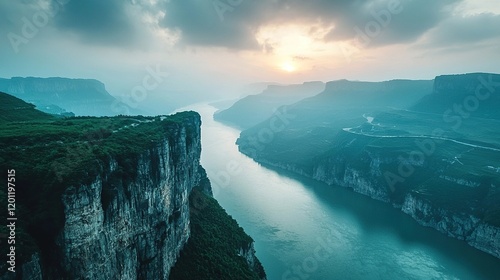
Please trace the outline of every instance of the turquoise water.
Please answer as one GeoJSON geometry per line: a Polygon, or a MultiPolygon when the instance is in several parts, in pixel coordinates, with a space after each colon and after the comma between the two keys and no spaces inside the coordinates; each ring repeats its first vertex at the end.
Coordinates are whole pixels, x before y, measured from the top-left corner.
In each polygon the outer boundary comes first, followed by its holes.
{"type": "Polygon", "coordinates": [[[420,226],[411,218],[388,204],[382,203],[340,187],[333,187],[289,174],[279,173],[260,166],[251,159],[239,153],[235,143],[240,131],[214,121],[212,116],[215,109],[208,105],[198,105],[188,108],[199,112],[202,116],[202,164],[206,168],[213,185],[214,195],[220,203],[254,239],[258,257],[262,262],[270,280],[281,279],[500,279],[500,260],[470,247],[463,242],[445,236],[432,229],[420,226]]]}

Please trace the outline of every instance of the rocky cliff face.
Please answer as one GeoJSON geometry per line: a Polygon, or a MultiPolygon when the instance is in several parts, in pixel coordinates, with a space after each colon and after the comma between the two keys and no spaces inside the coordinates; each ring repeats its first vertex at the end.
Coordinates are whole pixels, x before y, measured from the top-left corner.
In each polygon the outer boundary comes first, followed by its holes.
{"type": "MultiPolygon", "coordinates": [[[[202,245],[197,248],[209,248],[215,256],[228,253],[224,248],[230,248],[234,257],[241,251],[248,263],[242,266],[247,271],[256,269],[265,274],[254,254],[253,241],[218,204],[211,196],[211,186],[205,171],[200,164],[201,146],[201,118],[196,112],[182,112],[174,115],[153,117],[75,118],[43,122],[49,127],[39,139],[28,130],[17,131],[23,140],[13,140],[4,134],[0,135],[0,143],[5,154],[12,154],[9,165],[19,167],[16,183],[20,186],[17,216],[21,222],[16,225],[16,247],[8,260],[5,254],[1,266],[0,279],[169,279],[174,264],[179,262],[180,252],[190,244],[188,240],[200,240],[196,225],[195,201],[189,199],[195,192],[206,198],[219,208],[218,215],[205,215],[203,233],[210,237],[216,236],[221,239],[215,245],[208,246],[202,245]],[[232,221],[231,228],[238,228],[238,234],[230,234],[237,240],[247,240],[243,251],[222,235],[218,221],[232,221]],[[61,160],[62,165],[51,165],[56,160],[61,160]],[[64,130],[71,125],[71,136],[64,130]],[[95,133],[95,137],[87,137],[87,133],[95,133]],[[54,135],[47,139],[46,134],[54,135]]],[[[12,98],[9,103],[13,108],[26,107],[26,103],[12,98]]],[[[195,264],[208,260],[205,254],[188,259],[195,264]]],[[[37,122],[24,121],[34,126],[35,130],[40,129],[37,122]]],[[[0,161],[3,170],[7,170],[6,161],[0,161]]],[[[0,197],[7,198],[6,194],[0,189],[0,197]]],[[[17,128],[20,123],[6,123],[17,128]]],[[[202,269],[211,270],[212,266],[206,265],[202,269]]],[[[240,276],[241,270],[236,270],[235,276],[240,276]]],[[[2,240],[6,236],[2,230],[2,240]]]]}
{"type": "MultiPolygon", "coordinates": [[[[260,262],[255,255],[256,253],[253,242],[249,247],[245,248],[240,248],[238,255],[239,256],[243,257],[248,265],[252,270],[257,271],[262,270],[262,268],[260,262]]],[[[261,279],[262,280],[266,280],[267,278],[264,274],[261,279]]]]}
{"type": "Polygon", "coordinates": [[[363,169],[356,167],[345,158],[337,157],[329,157],[316,163],[312,169],[306,169],[296,164],[270,161],[264,158],[259,158],[255,160],[262,164],[288,171],[323,182],[329,185],[334,185],[352,188],[357,192],[371,197],[372,198],[386,202],[390,202],[389,194],[385,183],[381,179],[382,170],[380,168],[380,161],[392,161],[389,159],[383,159],[377,156],[362,158],[360,163],[370,167],[369,173],[363,169]]]}
{"type": "Polygon", "coordinates": [[[200,138],[200,118],[193,118],[191,125],[197,128],[194,134],[187,136],[185,125],[180,125],[169,138],[141,154],[136,165],[137,175],[134,179],[125,181],[115,178],[114,173],[119,172],[116,159],[110,159],[109,164],[90,184],[70,186],[65,190],[61,198],[63,203],[65,220],[63,229],[56,238],[54,252],[61,257],[59,264],[60,268],[49,267],[39,262],[38,256],[34,256],[31,262],[24,264],[22,271],[22,279],[38,279],[41,266],[45,278],[54,279],[167,279],[170,271],[190,234],[188,197],[193,187],[199,184],[205,178],[199,163],[201,149],[200,138]]]}
{"type": "Polygon", "coordinates": [[[370,172],[366,172],[348,164],[337,164],[343,159],[331,158],[315,166],[311,175],[311,178],[332,185],[338,185],[351,188],[357,192],[371,197],[372,198],[386,202],[390,201],[387,189],[380,179],[381,171],[379,167],[380,158],[371,158],[368,164],[370,165],[370,172]],[[333,173],[329,172],[333,170],[333,173]]]}
{"type": "MultiPolygon", "coordinates": [[[[495,74],[479,73],[470,73],[472,74],[450,75],[441,75],[436,77],[434,83],[433,92],[434,94],[449,95],[450,92],[453,92],[455,96],[464,93],[473,94],[479,85],[485,84],[482,86],[488,86],[488,81],[490,77],[496,81],[500,78],[500,76],[495,74]]],[[[495,86],[494,84],[489,86],[495,86]]]]}
{"type": "Polygon", "coordinates": [[[409,194],[405,199],[404,203],[401,208],[402,211],[411,216],[422,225],[434,228],[441,232],[446,234],[451,237],[466,241],[472,246],[497,257],[500,258],[500,228],[483,222],[478,218],[473,215],[462,213],[454,213],[447,210],[432,205],[426,201],[409,194]]]}
{"type": "MultiPolygon", "coordinates": [[[[62,198],[64,206],[65,218],[64,228],[57,241],[63,255],[63,269],[71,279],[164,279],[168,277],[170,269],[174,264],[179,253],[189,236],[189,213],[188,196],[192,188],[200,182],[200,177],[198,172],[200,144],[198,137],[188,145],[185,130],[182,129],[176,133],[176,141],[164,141],[157,148],[147,151],[139,158],[137,166],[137,178],[130,182],[119,182],[110,183],[110,174],[101,174],[92,184],[71,187],[66,190],[62,198]],[[112,194],[109,202],[103,203],[104,187],[112,194]],[[156,174],[158,178],[152,178],[151,174],[156,174]]],[[[111,173],[116,172],[117,164],[112,160],[109,167],[111,173]]]]}
{"type": "MultiPolygon", "coordinates": [[[[470,203],[469,210],[460,210],[438,200],[434,199],[424,199],[433,195],[428,194],[421,195],[417,189],[401,190],[399,186],[391,190],[384,176],[385,171],[394,169],[387,167],[398,163],[397,156],[393,156],[389,153],[376,153],[372,151],[364,151],[354,157],[347,154],[339,154],[321,159],[315,162],[312,169],[306,169],[295,164],[279,162],[273,162],[261,157],[254,157],[256,161],[269,166],[285,170],[308,177],[327,184],[351,188],[357,192],[391,204],[398,209],[409,215],[424,226],[431,227],[451,237],[463,240],[472,246],[496,257],[500,258],[500,227],[485,221],[481,217],[485,215],[473,209],[481,208],[477,204],[470,203]],[[404,197],[397,197],[402,194],[407,193],[404,197]]],[[[460,188],[475,189],[484,188],[480,177],[470,179],[456,178],[449,175],[439,175],[436,180],[442,180],[437,183],[448,182],[457,192],[460,188]]],[[[428,179],[434,176],[429,170],[435,166],[431,163],[425,165],[413,163],[414,168],[418,168],[413,177],[409,177],[404,183],[411,186],[420,184],[418,180],[422,178],[428,179]]],[[[495,189],[495,185],[486,187],[486,193],[492,193],[495,189]]],[[[436,169],[437,174],[443,171],[436,169]]],[[[449,196],[457,195],[451,192],[449,196]]],[[[471,196],[470,201],[475,200],[471,196]]]]}
{"type": "Polygon", "coordinates": [[[436,76],[433,88],[433,93],[420,100],[412,109],[418,111],[436,113],[442,114],[448,110],[454,104],[460,105],[469,108],[468,112],[477,117],[493,119],[500,119],[500,115],[498,112],[498,107],[500,104],[500,75],[487,73],[471,73],[469,74],[436,76]],[[473,109],[470,109],[473,101],[475,103],[473,109]],[[465,103],[470,102],[470,104],[465,103]]]}
{"type": "Polygon", "coordinates": [[[437,76],[435,81],[391,81],[379,83],[337,81],[328,83],[324,92],[295,104],[286,112],[290,119],[282,129],[273,129],[269,120],[242,132],[237,142],[240,151],[260,163],[287,170],[328,184],[351,188],[357,192],[391,204],[408,214],[425,226],[432,227],[450,236],[464,240],[473,246],[500,258],[500,207],[498,203],[500,192],[498,133],[494,132],[499,118],[500,94],[500,74],[474,73],[473,74],[437,76]],[[457,108],[465,109],[460,116],[457,108]],[[405,109],[387,109],[386,106],[405,109]]]}

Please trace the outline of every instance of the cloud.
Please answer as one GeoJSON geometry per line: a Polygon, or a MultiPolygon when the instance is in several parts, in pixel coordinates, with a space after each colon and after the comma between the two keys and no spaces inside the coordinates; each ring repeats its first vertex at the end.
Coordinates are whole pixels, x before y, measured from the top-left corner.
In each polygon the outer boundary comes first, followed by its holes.
{"type": "Polygon", "coordinates": [[[14,28],[16,25],[15,21],[20,21],[20,18],[16,18],[18,17],[12,15],[17,15],[19,14],[19,10],[21,10],[22,5],[16,2],[13,3],[9,1],[1,1],[0,4],[0,29],[3,39],[6,35],[6,33],[10,32],[14,32],[14,28]]]}
{"type": "Polygon", "coordinates": [[[385,1],[360,1],[355,5],[348,6],[345,11],[337,14],[333,20],[336,27],[326,38],[328,40],[347,40],[355,38],[359,33],[355,30],[360,30],[366,35],[377,34],[370,36],[370,46],[377,46],[411,42],[416,40],[421,36],[447,18],[451,16],[453,7],[462,0],[450,0],[440,1],[422,0],[418,1],[406,0],[389,0],[385,1]]]}
{"type": "Polygon", "coordinates": [[[41,10],[40,1],[30,0],[26,0],[24,1],[0,1],[0,31],[3,38],[10,32],[15,33],[21,33],[21,29],[23,24],[23,17],[28,18],[26,19],[31,20],[36,11],[41,10]]]}
{"type": "Polygon", "coordinates": [[[218,6],[217,1],[207,1],[187,0],[181,1],[173,0],[163,5],[166,14],[160,25],[166,28],[178,30],[182,32],[182,42],[187,45],[223,47],[234,49],[251,49],[257,47],[257,43],[254,38],[253,34],[259,21],[258,17],[252,19],[245,9],[249,8],[254,9],[253,5],[254,1],[249,5],[243,1],[241,5],[236,7],[226,6],[218,6]],[[222,7],[231,8],[228,10],[222,8],[222,7]]]}
{"type": "Polygon", "coordinates": [[[184,46],[219,47],[238,50],[266,50],[268,54],[273,51],[274,46],[268,42],[258,41],[256,36],[263,27],[286,25],[291,23],[317,27],[322,30],[330,30],[321,38],[313,38],[327,43],[352,40],[359,37],[358,29],[367,34],[375,23],[380,29],[375,36],[371,36],[368,48],[395,44],[416,42],[423,37],[428,38],[429,44],[464,43],[471,41],[483,40],[498,35],[498,15],[490,14],[483,14],[467,16],[458,16],[453,12],[457,6],[468,2],[464,0],[444,0],[440,1],[426,0],[355,0],[351,1],[337,0],[177,0],[84,0],[25,0],[19,1],[0,2],[0,30],[3,34],[22,29],[22,17],[29,18],[38,10],[52,7],[57,13],[50,21],[50,26],[63,33],[59,35],[73,34],[84,43],[110,45],[124,48],[152,44],[155,30],[162,30],[169,34],[178,32],[180,39],[175,41],[184,46]],[[397,8],[397,13],[389,12],[391,6],[397,8]]]}
{"type": "Polygon", "coordinates": [[[21,1],[0,1],[0,49],[2,53],[18,53],[22,46],[23,47],[40,33],[46,29],[44,28],[51,24],[52,17],[50,11],[51,10],[46,0],[25,0],[21,1]]]}
{"type": "Polygon", "coordinates": [[[251,49],[256,47],[254,35],[259,28],[268,25],[277,25],[289,23],[319,23],[326,27],[336,26],[323,40],[327,41],[352,40],[357,36],[355,26],[363,30],[369,22],[378,20],[376,15],[384,14],[387,9],[388,5],[397,5],[402,12],[395,14],[391,14],[388,23],[372,42],[373,46],[392,44],[413,41],[451,15],[452,7],[462,0],[446,0],[442,1],[422,0],[418,1],[404,0],[364,0],[348,1],[316,0],[291,0],[257,1],[244,0],[236,1],[227,1],[173,0],[163,4],[167,14],[161,23],[163,27],[179,29],[182,33],[182,41],[186,44],[206,46],[216,46],[239,49],[251,49]]]}
{"type": "Polygon", "coordinates": [[[5,39],[10,32],[21,35],[27,23],[35,27],[30,29],[44,30],[49,29],[56,32],[60,36],[74,35],[83,42],[91,44],[112,45],[126,47],[141,44],[140,39],[146,37],[150,31],[141,19],[142,11],[139,6],[134,6],[129,2],[121,0],[108,0],[104,1],[94,0],[24,0],[20,1],[0,1],[0,31],[5,39]]]}
{"type": "MultiPolygon", "coordinates": [[[[116,45],[126,45],[133,44],[138,35],[136,25],[141,22],[131,14],[127,7],[130,6],[130,2],[119,0],[87,0],[83,1],[71,0],[62,7],[62,11],[55,19],[55,26],[59,29],[77,34],[83,41],[87,41],[93,43],[100,43],[116,45]]],[[[51,2],[53,7],[62,6],[55,0],[51,2]]]]}
{"type": "Polygon", "coordinates": [[[477,14],[465,16],[457,15],[445,21],[434,29],[426,36],[424,46],[429,47],[455,47],[460,45],[465,46],[479,44],[486,41],[494,39],[500,39],[500,15],[488,13],[480,13],[482,14],[477,14]]]}

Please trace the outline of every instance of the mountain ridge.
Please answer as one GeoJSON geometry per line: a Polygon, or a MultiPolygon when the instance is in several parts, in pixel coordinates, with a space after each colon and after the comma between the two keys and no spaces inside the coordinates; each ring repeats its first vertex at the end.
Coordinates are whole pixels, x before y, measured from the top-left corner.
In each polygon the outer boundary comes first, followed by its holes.
{"type": "Polygon", "coordinates": [[[301,84],[287,85],[269,85],[261,93],[253,95],[249,95],[237,101],[229,108],[219,111],[214,114],[214,119],[220,121],[243,128],[248,128],[260,122],[273,115],[278,107],[282,105],[291,104],[304,98],[312,96],[322,91],[325,85],[323,82],[314,81],[312,82],[305,82],[301,84]]]}
{"type": "MultiPolygon", "coordinates": [[[[498,132],[498,119],[489,117],[493,107],[499,110],[495,99],[500,97],[500,85],[495,74],[472,74],[438,77],[430,86],[424,82],[425,92],[418,92],[422,87],[414,87],[413,98],[421,96],[415,103],[393,98],[402,98],[398,88],[384,88],[384,84],[376,84],[379,89],[357,91],[370,84],[357,82],[355,91],[348,87],[334,92],[335,84],[349,85],[348,81],[333,82],[327,85],[325,92],[285,107],[291,119],[280,129],[272,129],[272,119],[267,120],[249,129],[242,131],[237,141],[239,150],[259,163],[274,168],[290,171],[328,184],[350,188],[357,192],[391,204],[412,217],[422,225],[432,227],[443,233],[463,241],[500,259],[500,209],[497,202],[500,197],[500,177],[497,166],[500,159],[500,138],[498,132]],[[458,103],[466,110],[465,100],[476,98],[475,89],[482,85],[488,88],[480,78],[494,85],[489,91],[489,99],[463,114],[453,110],[458,103]],[[358,99],[353,100],[352,92],[358,93],[358,99]]],[[[394,86],[405,81],[385,82],[394,86]]]]}
{"type": "Polygon", "coordinates": [[[103,83],[94,79],[74,79],[58,77],[45,78],[35,77],[14,77],[9,79],[0,78],[0,90],[36,105],[38,109],[44,110],[44,107],[56,105],[56,106],[80,116],[87,116],[91,115],[98,116],[106,116],[119,115],[113,109],[113,104],[119,101],[108,93],[103,83]]]}

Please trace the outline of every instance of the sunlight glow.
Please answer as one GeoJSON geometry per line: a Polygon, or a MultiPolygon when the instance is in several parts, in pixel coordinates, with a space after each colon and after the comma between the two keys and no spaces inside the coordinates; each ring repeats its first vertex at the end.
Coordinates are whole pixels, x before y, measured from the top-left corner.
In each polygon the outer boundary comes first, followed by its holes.
{"type": "Polygon", "coordinates": [[[287,25],[272,25],[261,27],[256,34],[256,40],[263,48],[265,52],[279,55],[298,56],[309,56],[328,51],[328,44],[324,43],[324,38],[333,27],[326,28],[317,24],[304,25],[296,24],[289,24],[287,25]]]}
{"type": "Polygon", "coordinates": [[[330,42],[325,41],[325,36],[335,27],[331,26],[325,27],[318,23],[297,23],[295,24],[267,25],[260,28],[255,35],[256,40],[262,48],[262,51],[265,55],[269,66],[289,73],[296,72],[299,68],[302,72],[313,68],[319,64],[330,63],[335,59],[328,59],[333,55],[338,55],[340,52],[338,47],[336,47],[330,42]]]}
{"type": "Polygon", "coordinates": [[[288,61],[284,62],[281,66],[281,69],[285,71],[290,73],[295,71],[296,70],[296,66],[290,61],[288,61]]]}

